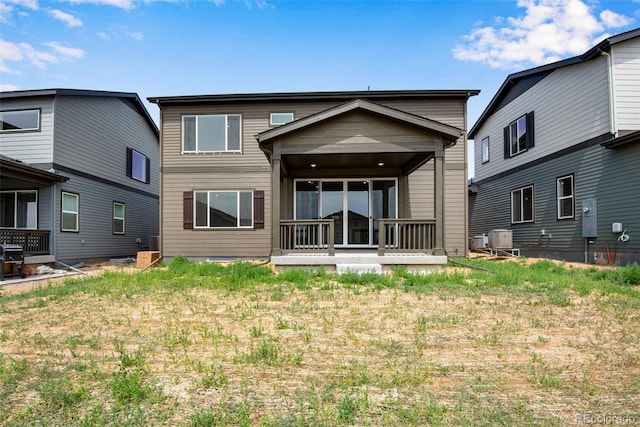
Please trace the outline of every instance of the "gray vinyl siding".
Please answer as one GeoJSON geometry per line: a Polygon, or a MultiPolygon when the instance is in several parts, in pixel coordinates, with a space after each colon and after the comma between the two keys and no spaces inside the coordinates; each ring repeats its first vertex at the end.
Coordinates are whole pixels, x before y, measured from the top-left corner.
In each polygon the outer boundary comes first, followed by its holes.
{"type": "Polygon", "coordinates": [[[614,85],[614,97],[616,128],[619,131],[630,130],[640,130],[640,38],[636,38],[612,46],[611,53],[613,67],[614,85]]]}
{"type": "Polygon", "coordinates": [[[581,207],[585,199],[593,198],[597,200],[598,219],[597,238],[589,240],[594,242],[589,249],[589,261],[594,262],[593,253],[606,257],[606,241],[612,253],[616,249],[619,263],[640,261],[640,199],[637,195],[637,189],[640,184],[640,146],[636,142],[613,150],[597,145],[557,158],[498,179],[480,183],[478,194],[470,196],[470,236],[486,233],[493,229],[513,229],[513,246],[521,249],[525,255],[542,256],[579,261],[584,260],[584,240],[582,236],[581,207]],[[535,223],[510,224],[510,191],[528,185],[534,185],[535,223]],[[575,200],[575,219],[557,220],[556,178],[570,174],[574,174],[575,200]],[[622,222],[630,238],[627,243],[616,242],[617,235],[610,232],[613,222],[622,222]],[[551,238],[540,236],[543,228],[547,235],[551,234],[551,238]]]}
{"type": "MultiPolygon", "coordinates": [[[[211,256],[269,256],[271,242],[270,165],[254,136],[270,128],[269,112],[293,112],[296,120],[341,104],[333,101],[286,101],[272,103],[233,103],[222,105],[164,106],[162,110],[161,178],[162,182],[161,219],[162,251],[164,256],[186,255],[202,257],[211,256]],[[265,193],[265,230],[183,230],[182,192],[197,189],[263,189],[265,193]],[[181,154],[181,116],[193,114],[242,114],[242,153],[181,154]]],[[[456,145],[445,150],[445,182],[447,250],[466,249],[466,140],[463,136],[456,145]]],[[[464,104],[462,100],[439,99],[418,100],[375,100],[375,102],[466,130],[464,104]]],[[[415,217],[425,215],[433,216],[433,165],[427,164],[410,176],[411,208],[415,217]]],[[[282,186],[282,218],[292,218],[292,181],[286,179],[282,186]]],[[[402,136],[413,134],[405,126],[402,136]]],[[[365,131],[372,131],[368,124],[365,131]]],[[[350,119],[340,117],[337,121],[350,119]]]]}
{"type": "Polygon", "coordinates": [[[143,195],[74,175],[70,175],[70,180],[59,185],[57,189],[55,212],[57,221],[54,228],[57,244],[56,259],[71,261],[83,259],[135,256],[137,251],[148,248],[149,236],[158,236],[158,199],[143,195]],[[79,194],[79,232],[61,232],[60,207],[62,191],[79,194]],[[125,235],[114,235],[112,225],[113,202],[125,203],[125,235]],[[138,245],[135,239],[140,239],[142,244],[138,245]]]}
{"type": "Polygon", "coordinates": [[[0,105],[0,110],[5,111],[17,110],[40,109],[40,131],[13,132],[6,132],[0,133],[0,154],[28,163],[51,163],[53,160],[53,117],[54,113],[53,104],[53,98],[49,97],[36,97],[38,98],[18,99],[3,99],[0,105]]]}
{"type": "Polygon", "coordinates": [[[56,118],[54,163],[64,166],[143,191],[159,195],[159,155],[158,140],[146,120],[123,99],[117,97],[57,96],[56,101],[56,118]],[[150,183],[146,184],[126,176],[127,147],[131,147],[150,159],[151,168],[150,183]]]}
{"type": "Polygon", "coordinates": [[[512,101],[489,117],[475,135],[475,180],[480,180],[544,157],[552,153],[611,131],[609,103],[608,68],[606,58],[602,57],[591,61],[557,69],[517,98],[512,101]],[[535,115],[535,147],[512,158],[504,159],[504,143],[503,128],[521,116],[532,111],[535,115]],[[482,164],[482,149],[480,141],[488,136],[490,140],[490,162],[482,164]]]}

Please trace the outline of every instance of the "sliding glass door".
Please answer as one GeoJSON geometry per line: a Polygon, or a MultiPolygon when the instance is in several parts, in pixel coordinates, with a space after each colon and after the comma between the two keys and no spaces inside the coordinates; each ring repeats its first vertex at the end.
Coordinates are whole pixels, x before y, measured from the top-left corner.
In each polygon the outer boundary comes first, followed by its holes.
{"type": "Polygon", "coordinates": [[[294,205],[295,219],[334,219],[334,240],[337,247],[368,247],[377,246],[378,240],[379,219],[384,218],[396,218],[397,212],[397,181],[393,179],[368,179],[363,180],[343,179],[332,179],[328,180],[295,180],[295,192],[294,205]]]}

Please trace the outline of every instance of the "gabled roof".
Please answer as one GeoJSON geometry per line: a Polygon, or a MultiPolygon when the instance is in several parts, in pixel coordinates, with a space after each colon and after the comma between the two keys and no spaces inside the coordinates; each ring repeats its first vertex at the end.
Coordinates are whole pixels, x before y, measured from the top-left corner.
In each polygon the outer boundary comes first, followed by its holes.
{"type": "Polygon", "coordinates": [[[356,99],[351,101],[272,129],[260,133],[255,137],[261,145],[276,138],[324,121],[355,110],[366,111],[384,117],[418,127],[427,131],[441,135],[450,145],[455,143],[459,137],[463,135],[463,130],[443,123],[388,107],[375,103],[361,99],[356,99]]]}
{"type": "Polygon", "coordinates": [[[153,119],[152,119],[137,93],[86,90],[74,89],[63,89],[57,88],[55,89],[27,90],[17,91],[0,92],[0,101],[7,99],[12,99],[32,97],[51,96],[79,96],[102,97],[112,97],[124,99],[129,101],[131,106],[144,118],[157,137],[159,137],[159,130],[153,119]]]}
{"type": "Polygon", "coordinates": [[[612,45],[640,36],[640,27],[605,39],[583,54],[553,63],[533,68],[508,75],[505,80],[479,118],[468,133],[468,138],[473,139],[477,131],[492,114],[504,106],[552,72],[557,69],[592,60],[598,58],[602,52],[609,52],[612,45]]]}
{"type": "Polygon", "coordinates": [[[41,184],[50,185],[67,181],[69,178],[55,173],[36,168],[24,162],[2,155],[0,155],[0,175],[4,177],[20,179],[41,184]]]}

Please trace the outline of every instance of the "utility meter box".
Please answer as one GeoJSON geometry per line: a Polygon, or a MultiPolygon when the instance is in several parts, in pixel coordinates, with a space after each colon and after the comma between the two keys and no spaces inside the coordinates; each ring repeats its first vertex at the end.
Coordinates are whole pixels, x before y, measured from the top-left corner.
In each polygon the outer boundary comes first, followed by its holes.
{"type": "Polygon", "coordinates": [[[593,198],[583,200],[582,205],[582,238],[593,238],[597,237],[597,200],[593,198]]]}

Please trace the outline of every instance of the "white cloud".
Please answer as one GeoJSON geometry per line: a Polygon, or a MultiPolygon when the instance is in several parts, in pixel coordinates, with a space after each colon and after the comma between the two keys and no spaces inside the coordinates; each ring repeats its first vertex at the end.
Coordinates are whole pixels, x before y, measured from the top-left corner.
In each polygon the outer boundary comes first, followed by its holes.
{"type": "MultiPolygon", "coordinates": [[[[33,10],[38,10],[39,6],[37,0],[2,0],[0,3],[0,23],[7,24],[11,22],[11,18],[16,7],[20,9],[24,9],[25,8],[33,10]]],[[[26,15],[23,11],[19,10],[17,13],[21,15],[26,15]]]]}
{"type": "Polygon", "coordinates": [[[519,17],[497,18],[492,26],[485,26],[474,29],[470,34],[463,36],[464,43],[453,48],[453,56],[461,60],[483,62],[494,68],[520,68],[532,65],[541,65],[559,60],[564,57],[577,55],[586,51],[602,38],[605,30],[629,25],[633,19],[609,10],[603,10],[598,17],[583,0],[518,0],[517,6],[526,9],[524,16],[519,17]]]}
{"type": "Polygon", "coordinates": [[[129,10],[134,9],[135,5],[133,0],[65,0],[72,4],[84,4],[105,5],[120,8],[125,10],[129,10]]]}
{"type": "Polygon", "coordinates": [[[18,70],[9,66],[8,63],[26,64],[26,66],[34,66],[41,69],[45,69],[48,64],[54,64],[58,63],[62,60],[67,60],[78,59],[84,55],[84,51],[77,48],[66,47],[56,42],[49,42],[44,44],[49,49],[37,49],[27,43],[15,43],[0,39],[0,71],[4,73],[18,75],[22,73],[18,70]]]}
{"type": "Polygon", "coordinates": [[[609,10],[606,10],[600,13],[600,18],[605,25],[612,28],[616,28],[625,26],[630,24],[634,21],[631,18],[621,15],[609,10]]]}
{"type": "Polygon", "coordinates": [[[49,47],[56,53],[61,57],[65,59],[78,59],[84,56],[84,52],[82,49],[63,46],[57,42],[48,42],[44,44],[49,47]]]}
{"type": "Polygon", "coordinates": [[[13,91],[18,90],[18,86],[17,86],[10,84],[0,84],[0,91],[13,91]]]}
{"type": "Polygon", "coordinates": [[[139,32],[131,31],[125,26],[111,26],[106,32],[104,31],[96,33],[99,38],[107,41],[112,39],[121,37],[126,36],[138,41],[145,39],[143,33],[139,32]]]}
{"type": "Polygon", "coordinates": [[[61,11],[57,9],[49,9],[49,14],[53,17],[65,23],[70,27],[78,27],[83,25],[83,22],[79,19],[72,15],[61,11]]]}

